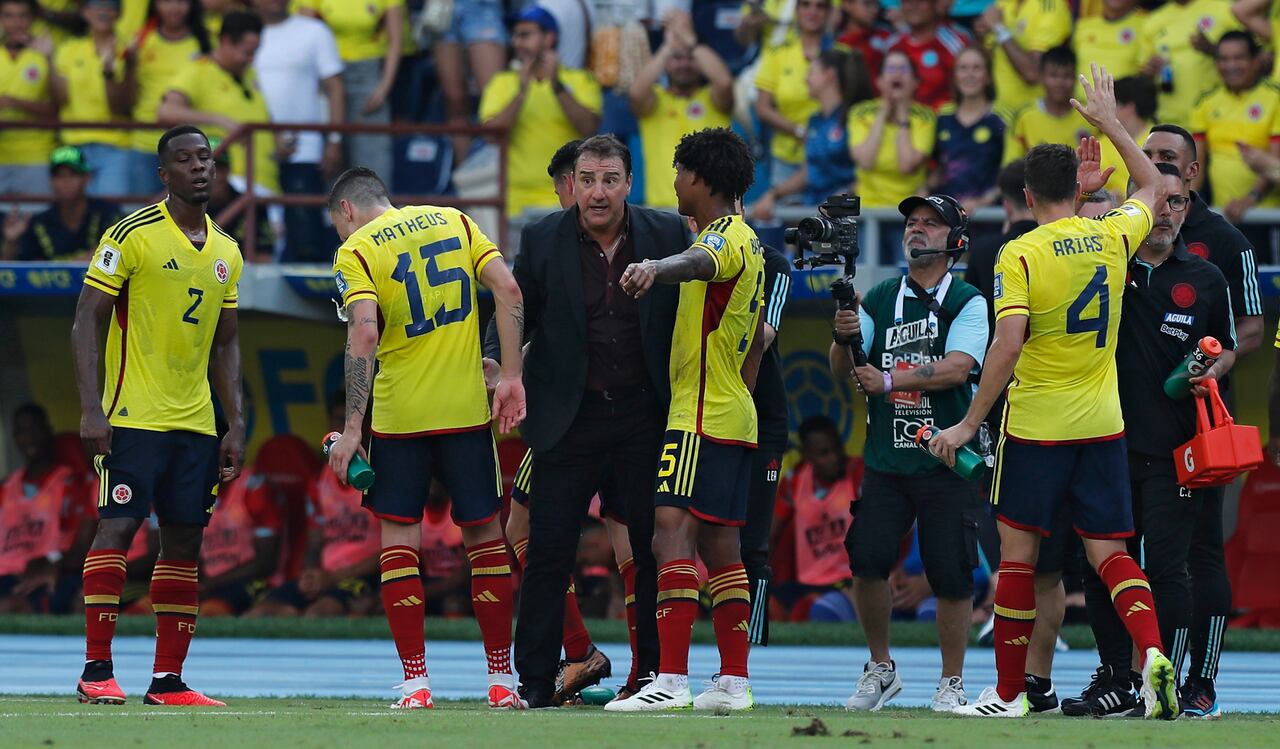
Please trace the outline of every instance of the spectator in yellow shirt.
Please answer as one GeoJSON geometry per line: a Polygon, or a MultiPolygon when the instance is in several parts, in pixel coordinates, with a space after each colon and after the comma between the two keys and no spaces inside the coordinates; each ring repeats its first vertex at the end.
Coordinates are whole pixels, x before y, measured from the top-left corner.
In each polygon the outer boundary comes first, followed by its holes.
{"type": "MultiPolygon", "coordinates": [[[[1072,41],[1077,58],[1085,64],[1095,63],[1106,67],[1116,80],[1140,73],[1145,61],[1141,58],[1139,41],[1146,13],[1138,8],[1138,0],[1104,0],[1101,16],[1082,17],[1077,21],[1072,41]]],[[[1083,101],[1083,88],[1077,85],[1077,97],[1083,101]]]]}
{"type": "Polygon", "coordinates": [[[1063,144],[1073,148],[1078,145],[1080,138],[1094,134],[1093,128],[1077,114],[1070,102],[1075,89],[1077,64],[1074,52],[1065,45],[1047,51],[1040,58],[1042,84],[1045,92],[1044,97],[1016,114],[1010,131],[1010,140],[1005,149],[1005,163],[1021,158],[1034,146],[1049,143],[1063,144]]]}
{"type": "MultiPolygon", "coordinates": [[[[353,124],[388,124],[391,120],[391,107],[388,100],[398,72],[404,43],[405,0],[297,0],[297,11],[326,21],[334,33],[344,65],[343,77],[346,97],[346,122],[353,124]]],[[[385,135],[356,135],[346,138],[346,164],[369,167],[391,185],[394,160],[392,138],[385,135]]]]}
{"type": "Polygon", "coordinates": [[[645,205],[675,208],[677,204],[674,186],[675,170],[672,162],[676,146],[684,135],[707,128],[729,127],[734,104],[733,77],[722,59],[709,47],[698,42],[690,16],[682,11],[671,11],[664,20],[665,32],[662,45],[638,73],[629,90],[631,108],[639,122],[645,174],[645,205]],[[666,86],[659,85],[658,80],[665,72],[666,86]]]}
{"type": "Polygon", "coordinates": [[[926,164],[935,142],[936,120],[932,110],[914,101],[919,82],[913,63],[905,53],[895,51],[886,55],[878,77],[879,98],[856,105],[849,112],[848,137],[857,171],[857,192],[861,196],[863,208],[895,207],[904,197],[924,193],[926,164]]]}
{"type": "Polygon", "coordinates": [[[1280,157],[1280,87],[1268,80],[1261,80],[1260,47],[1252,35],[1243,31],[1231,31],[1223,35],[1217,44],[1215,60],[1222,84],[1207,92],[1195,105],[1191,117],[1191,131],[1197,143],[1197,160],[1208,167],[1193,180],[1192,188],[1202,192],[1206,171],[1213,205],[1224,206],[1223,213],[1231,223],[1239,223],[1249,209],[1260,204],[1271,206],[1280,205],[1280,200],[1264,177],[1258,175],[1245,163],[1239,144],[1267,150],[1280,157]]]}
{"type": "MultiPolygon", "coordinates": [[[[47,120],[54,116],[56,108],[49,91],[49,63],[46,56],[33,47],[31,29],[37,14],[35,0],[0,0],[0,29],[3,33],[3,48],[0,52],[0,120],[47,120]]],[[[48,194],[49,190],[48,158],[55,144],[52,131],[45,129],[24,129],[7,126],[0,127],[0,193],[48,194]]]]}
{"type": "Polygon", "coordinates": [[[1150,13],[1142,25],[1144,33],[1141,39],[1140,54],[1145,61],[1144,72],[1156,81],[1159,89],[1157,115],[1159,122],[1181,124],[1187,123],[1196,100],[1217,82],[1213,60],[1214,46],[1224,33],[1242,28],[1233,16],[1229,0],[1168,0],[1165,4],[1150,13]]]}
{"type": "MultiPolygon", "coordinates": [[[[59,108],[59,118],[66,121],[128,120],[136,93],[136,57],[126,57],[124,43],[116,35],[115,27],[119,16],[120,0],[86,0],[82,13],[88,31],[86,35],[65,41],[55,49],[51,90],[59,108]]],[[[129,194],[129,132],[122,130],[79,130],[65,129],[60,133],[63,144],[78,146],[93,170],[87,193],[92,196],[120,196],[129,194]]]]}
{"type": "Polygon", "coordinates": [[[599,125],[603,98],[599,85],[588,71],[561,67],[556,51],[558,26],[548,11],[536,5],[527,8],[517,16],[511,37],[518,68],[501,72],[494,76],[482,94],[478,118],[486,125],[508,128],[507,191],[507,213],[510,218],[529,208],[556,208],[560,203],[545,177],[545,166],[562,143],[594,134],[599,125]]]}
{"type": "MultiPolygon", "coordinates": [[[[173,81],[158,111],[160,123],[169,126],[185,123],[203,125],[210,138],[224,139],[242,123],[266,123],[270,121],[268,109],[251,64],[261,41],[262,23],[258,15],[235,11],[224,16],[217,47],[210,56],[200,58],[188,66],[173,81]]],[[[275,160],[275,137],[271,132],[259,131],[253,135],[254,159],[254,186],[256,194],[269,195],[279,193],[278,166],[275,160]]],[[[238,191],[246,191],[247,153],[242,141],[231,146],[231,183],[238,191]]]]}
{"type": "Polygon", "coordinates": [[[757,91],[756,112],[761,122],[771,130],[771,149],[770,182],[776,184],[785,181],[803,166],[806,127],[810,117],[819,110],[819,103],[809,95],[806,80],[810,63],[821,53],[835,44],[834,38],[828,30],[831,14],[830,0],[796,0],[795,36],[780,47],[765,48],[755,79],[757,91]]]}
{"type": "MultiPolygon", "coordinates": [[[[1117,118],[1136,143],[1144,143],[1150,133],[1157,105],[1156,86],[1148,77],[1138,75],[1116,79],[1115,84],[1115,95],[1117,106],[1117,118]]],[[[1116,195],[1127,195],[1129,173],[1112,141],[1104,136],[1099,138],[1101,153],[1101,168],[1104,174],[1108,168],[1114,167],[1114,171],[1105,184],[1106,189],[1116,195]]]]}
{"type": "Polygon", "coordinates": [[[1015,111],[1031,104],[1043,94],[1040,78],[1040,57],[1046,51],[1067,41],[1071,35],[1072,21],[1067,0],[995,0],[975,22],[974,29],[979,36],[985,36],[989,45],[993,47],[994,77],[997,95],[996,107],[1008,111],[1015,111]]]}

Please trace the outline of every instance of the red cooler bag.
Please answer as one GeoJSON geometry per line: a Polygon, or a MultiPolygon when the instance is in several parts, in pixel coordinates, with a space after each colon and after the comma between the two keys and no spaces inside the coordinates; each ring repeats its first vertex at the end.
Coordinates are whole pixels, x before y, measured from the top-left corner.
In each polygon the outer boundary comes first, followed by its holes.
{"type": "Polygon", "coordinates": [[[1197,419],[1197,433],[1192,439],[1175,450],[1173,456],[1179,484],[1193,489],[1228,484],[1241,474],[1262,465],[1263,456],[1258,429],[1253,426],[1236,424],[1228,412],[1220,396],[1217,382],[1209,379],[1203,383],[1209,390],[1208,396],[1196,399],[1197,419]],[[1213,414],[1212,425],[1208,413],[1211,408],[1213,414]]]}

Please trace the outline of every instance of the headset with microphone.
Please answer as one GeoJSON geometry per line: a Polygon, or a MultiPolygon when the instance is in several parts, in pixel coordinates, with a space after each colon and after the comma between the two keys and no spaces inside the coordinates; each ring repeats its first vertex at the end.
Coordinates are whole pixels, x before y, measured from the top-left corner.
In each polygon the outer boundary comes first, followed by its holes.
{"type": "Polygon", "coordinates": [[[944,248],[926,249],[911,249],[909,254],[914,259],[938,254],[947,255],[954,261],[958,260],[969,248],[969,220],[966,211],[959,201],[945,194],[933,194],[924,199],[936,208],[945,203],[953,208],[959,218],[958,223],[950,228],[946,239],[944,248]]]}

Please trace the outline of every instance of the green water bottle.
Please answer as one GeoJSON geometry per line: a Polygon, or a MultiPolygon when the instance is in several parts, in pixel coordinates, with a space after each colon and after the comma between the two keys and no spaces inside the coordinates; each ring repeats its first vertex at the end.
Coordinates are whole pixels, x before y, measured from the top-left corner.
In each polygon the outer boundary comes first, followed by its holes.
{"type": "Polygon", "coordinates": [[[1176,400],[1184,399],[1190,392],[1192,387],[1190,379],[1203,375],[1217,360],[1221,356],[1223,349],[1221,343],[1213,336],[1204,336],[1197,345],[1169,375],[1164,383],[1163,388],[1167,396],[1176,400]]]}
{"type": "MultiPolygon", "coordinates": [[[[984,458],[966,444],[957,449],[955,456],[955,464],[952,470],[964,479],[971,481],[979,479],[995,460],[991,458],[984,458]]],[[[915,439],[917,446],[936,458],[929,447],[929,443],[941,431],[933,426],[925,425],[920,428],[915,439]]]]}
{"type": "MultiPolygon", "coordinates": [[[[368,490],[374,482],[375,474],[368,462],[357,452],[351,457],[347,472],[347,483],[358,490],[363,492],[368,490]]],[[[323,452],[328,455],[332,446],[342,435],[338,432],[330,432],[324,439],[322,443],[323,452]]]]}

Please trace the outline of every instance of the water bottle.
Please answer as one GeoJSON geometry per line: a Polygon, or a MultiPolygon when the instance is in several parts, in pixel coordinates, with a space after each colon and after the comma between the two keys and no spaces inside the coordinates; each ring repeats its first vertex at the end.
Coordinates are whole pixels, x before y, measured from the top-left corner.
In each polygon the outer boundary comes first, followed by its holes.
{"type": "Polygon", "coordinates": [[[1161,92],[1168,94],[1173,92],[1174,86],[1174,76],[1171,61],[1171,57],[1168,45],[1160,45],[1160,56],[1164,62],[1159,74],[1159,84],[1161,92]]]}
{"type": "Polygon", "coordinates": [[[1181,400],[1189,394],[1192,387],[1190,379],[1204,374],[1217,360],[1221,356],[1223,349],[1221,343],[1213,336],[1205,336],[1198,342],[1196,347],[1177,365],[1164,382],[1163,389],[1167,396],[1175,400],[1181,400]]]}
{"type": "MultiPolygon", "coordinates": [[[[994,458],[990,457],[985,458],[968,446],[964,445],[957,449],[955,456],[955,464],[952,470],[964,479],[972,481],[980,478],[983,474],[994,462],[994,458]]],[[[929,443],[941,431],[933,426],[925,425],[920,428],[915,438],[916,445],[936,458],[929,448],[929,443]]]]}
{"type": "MultiPolygon", "coordinates": [[[[361,492],[366,491],[373,485],[375,475],[369,463],[357,452],[352,457],[347,468],[347,483],[361,492]]],[[[324,437],[322,444],[323,451],[327,456],[332,446],[342,435],[338,432],[332,432],[324,437]]]]}

